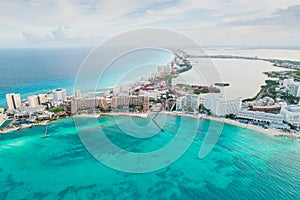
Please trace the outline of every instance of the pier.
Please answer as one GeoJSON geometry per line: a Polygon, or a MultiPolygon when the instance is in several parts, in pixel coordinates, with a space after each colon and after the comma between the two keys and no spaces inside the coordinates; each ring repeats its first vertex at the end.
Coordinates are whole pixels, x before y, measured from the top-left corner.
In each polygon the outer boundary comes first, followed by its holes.
{"type": "Polygon", "coordinates": [[[164,130],[164,129],[156,120],[157,115],[158,117],[159,112],[156,112],[155,116],[152,118],[152,120],[163,132],[164,130]]]}

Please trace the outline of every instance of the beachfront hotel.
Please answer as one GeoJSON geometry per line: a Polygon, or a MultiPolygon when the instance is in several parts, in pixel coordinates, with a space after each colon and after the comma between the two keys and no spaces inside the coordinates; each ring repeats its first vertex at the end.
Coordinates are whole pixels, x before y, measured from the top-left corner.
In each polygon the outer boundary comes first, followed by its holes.
{"type": "Polygon", "coordinates": [[[176,111],[196,112],[199,110],[199,99],[198,95],[187,94],[187,95],[180,97],[176,100],[176,111]]]}
{"type": "Polygon", "coordinates": [[[6,99],[8,107],[8,110],[13,110],[20,107],[21,105],[21,101],[20,94],[10,93],[11,94],[6,94],[6,99]]]}
{"type": "Polygon", "coordinates": [[[291,105],[283,107],[282,108],[280,112],[280,113],[284,115],[284,121],[290,124],[298,126],[300,125],[300,105],[291,105]]]}
{"type": "Polygon", "coordinates": [[[33,95],[28,97],[28,102],[30,107],[36,107],[48,101],[48,97],[47,94],[39,94],[37,95],[33,95]]]}
{"type": "Polygon", "coordinates": [[[250,120],[263,122],[272,123],[283,123],[284,117],[285,116],[281,114],[277,114],[262,112],[258,111],[240,110],[237,116],[237,118],[245,119],[250,120]]]}
{"type": "Polygon", "coordinates": [[[75,114],[80,111],[93,110],[97,108],[99,108],[103,110],[107,110],[108,108],[107,102],[105,98],[101,97],[96,97],[94,98],[80,98],[72,99],[71,104],[71,113],[74,114],[75,114]]]}
{"type": "Polygon", "coordinates": [[[65,101],[67,98],[66,94],[66,90],[65,89],[61,89],[59,88],[57,89],[52,91],[53,99],[55,101],[65,101]]]}
{"type": "Polygon", "coordinates": [[[112,104],[111,104],[113,112],[114,111],[130,111],[135,109],[146,112],[149,111],[150,104],[149,101],[149,97],[143,95],[137,96],[134,95],[130,96],[114,96],[112,99],[112,104]]]}
{"type": "Polygon", "coordinates": [[[205,96],[204,101],[204,107],[208,110],[214,115],[219,116],[224,116],[230,114],[238,114],[239,110],[241,109],[241,105],[242,103],[241,98],[231,99],[226,99],[222,97],[224,96],[217,94],[209,94],[205,96]]]}

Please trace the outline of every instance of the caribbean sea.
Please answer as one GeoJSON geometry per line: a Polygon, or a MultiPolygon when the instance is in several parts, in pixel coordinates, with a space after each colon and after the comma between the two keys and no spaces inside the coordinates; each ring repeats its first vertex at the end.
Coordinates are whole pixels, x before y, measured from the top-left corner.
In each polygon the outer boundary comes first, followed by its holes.
{"type": "Polygon", "coordinates": [[[0,107],[7,107],[5,97],[5,93],[20,93],[23,100],[28,96],[33,94],[50,91],[57,88],[67,88],[70,95],[77,71],[83,60],[91,49],[85,48],[76,49],[74,48],[41,48],[25,49],[19,48],[21,49],[0,49],[0,72],[1,76],[0,81],[0,107]]]}
{"type": "MultiPolygon", "coordinates": [[[[225,124],[222,133],[217,143],[211,152],[205,158],[199,158],[198,153],[211,121],[203,120],[197,121],[199,125],[195,139],[191,145],[178,160],[165,167],[153,172],[137,174],[122,172],[108,167],[95,159],[86,149],[79,138],[73,118],[59,120],[49,125],[48,131],[49,137],[44,139],[40,138],[44,134],[45,126],[40,126],[0,135],[0,199],[7,199],[299,199],[300,193],[300,141],[284,138],[276,138],[249,130],[225,124]]],[[[167,116],[165,130],[147,139],[139,139],[124,133],[118,126],[128,118],[107,116],[99,118],[97,124],[91,123],[89,118],[82,119],[82,129],[93,129],[95,125],[101,127],[110,141],[120,147],[129,151],[138,153],[160,149],[174,139],[175,135],[174,131],[181,119],[180,117],[167,116]]],[[[149,119],[134,118],[135,123],[143,126],[149,123],[149,119]]],[[[196,119],[185,119],[185,124],[194,123],[196,119]]],[[[151,127],[143,134],[151,134],[149,130],[156,127],[151,127]]],[[[190,134],[188,127],[183,134],[190,134]]]]}

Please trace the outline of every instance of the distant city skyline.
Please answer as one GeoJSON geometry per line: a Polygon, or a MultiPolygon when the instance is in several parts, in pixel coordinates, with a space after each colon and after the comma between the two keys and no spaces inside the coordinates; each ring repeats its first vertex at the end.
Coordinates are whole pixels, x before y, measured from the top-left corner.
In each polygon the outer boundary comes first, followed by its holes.
{"type": "Polygon", "coordinates": [[[31,0],[25,1],[14,0],[0,2],[0,47],[61,47],[84,46],[92,46],[119,33],[139,28],[154,27],[170,29],[180,32],[194,39],[200,44],[206,46],[228,46],[271,47],[300,47],[300,25],[299,20],[300,14],[300,0],[281,0],[275,1],[263,0],[227,1],[171,0],[149,1],[127,0],[121,2],[117,1],[45,1],[31,0]]]}

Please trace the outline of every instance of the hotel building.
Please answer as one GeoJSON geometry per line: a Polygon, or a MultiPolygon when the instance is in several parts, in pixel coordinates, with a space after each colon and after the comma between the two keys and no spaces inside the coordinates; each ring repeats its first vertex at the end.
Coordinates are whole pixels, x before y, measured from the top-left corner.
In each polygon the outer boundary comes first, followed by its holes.
{"type": "Polygon", "coordinates": [[[283,123],[284,117],[284,115],[280,114],[275,114],[262,112],[256,111],[241,110],[237,116],[237,118],[250,120],[260,122],[264,122],[269,123],[269,126],[270,128],[285,129],[289,130],[291,128],[288,125],[283,123]]]}
{"type": "Polygon", "coordinates": [[[198,95],[188,95],[190,94],[183,96],[178,98],[176,101],[176,111],[196,112],[199,110],[199,99],[198,95]]]}
{"type": "Polygon", "coordinates": [[[231,99],[226,99],[221,96],[222,95],[214,94],[209,94],[205,96],[204,101],[204,107],[208,110],[213,114],[217,116],[224,116],[230,114],[238,114],[238,113],[241,108],[241,103],[242,105],[241,98],[231,99]]]}
{"type": "Polygon", "coordinates": [[[112,98],[112,104],[111,104],[113,112],[114,111],[129,111],[137,109],[145,112],[149,111],[149,105],[150,107],[149,101],[149,97],[141,95],[140,96],[136,96],[132,95],[133,96],[116,96],[112,98]]]}
{"type": "Polygon", "coordinates": [[[76,114],[78,111],[89,110],[100,109],[107,110],[108,108],[107,103],[105,98],[101,97],[96,97],[94,98],[81,98],[73,99],[71,102],[71,112],[72,114],[76,114]]]}
{"type": "Polygon", "coordinates": [[[66,94],[66,90],[64,89],[59,89],[61,88],[54,90],[52,92],[54,102],[55,101],[65,101],[67,98],[66,94]]]}
{"type": "Polygon", "coordinates": [[[21,101],[20,94],[9,93],[11,94],[6,94],[6,99],[8,107],[8,110],[13,110],[20,107],[21,105],[21,101]]]}
{"type": "Polygon", "coordinates": [[[28,97],[28,102],[30,107],[37,107],[37,106],[42,104],[48,101],[48,98],[47,94],[39,94],[37,95],[33,95],[28,97]]]}
{"type": "Polygon", "coordinates": [[[283,116],[284,114],[284,121],[290,124],[298,126],[300,125],[300,105],[292,105],[288,106],[282,107],[280,112],[283,116]]]}
{"type": "Polygon", "coordinates": [[[275,114],[263,112],[256,111],[240,110],[237,116],[237,118],[252,120],[257,121],[273,123],[282,123],[284,119],[284,115],[280,114],[275,114]]]}

